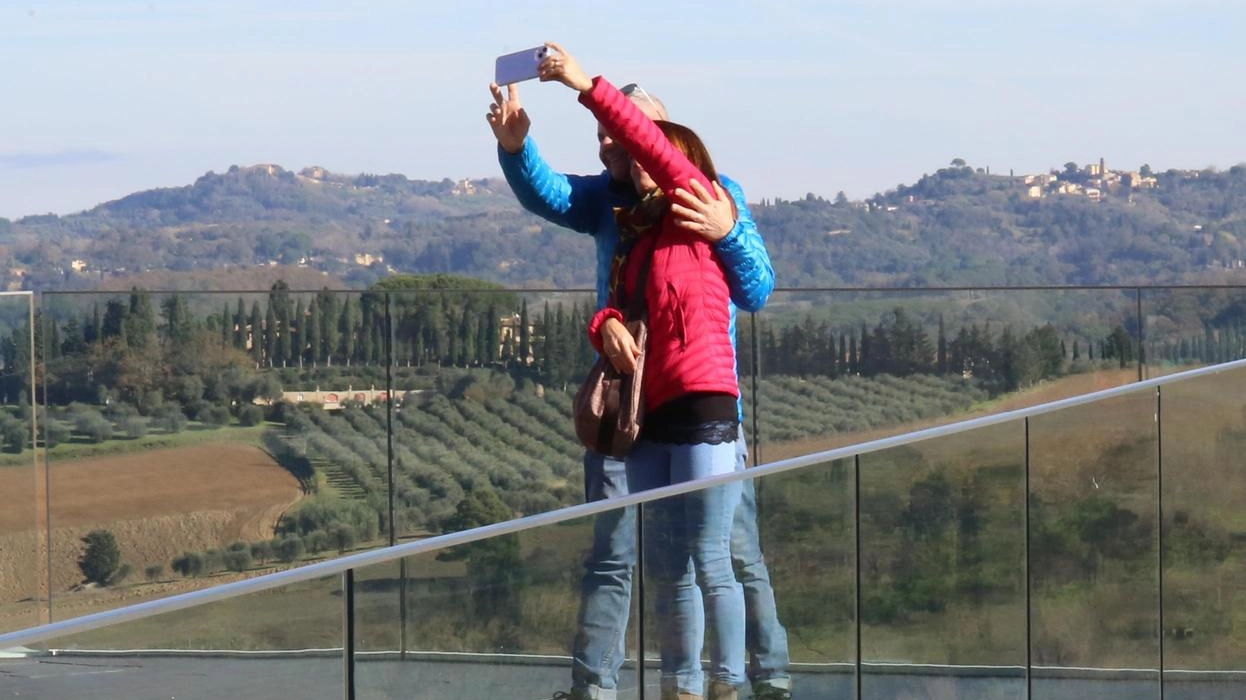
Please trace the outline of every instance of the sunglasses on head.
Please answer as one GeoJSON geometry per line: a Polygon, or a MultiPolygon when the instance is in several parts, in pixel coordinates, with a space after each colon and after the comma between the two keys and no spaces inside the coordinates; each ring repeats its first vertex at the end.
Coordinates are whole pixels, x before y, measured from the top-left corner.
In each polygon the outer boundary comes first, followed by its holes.
{"type": "Polygon", "coordinates": [[[620,88],[620,92],[624,95],[630,97],[634,94],[638,94],[642,98],[650,105],[655,112],[661,114],[663,110],[655,101],[644,89],[636,83],[629,83],[620,88]]]}

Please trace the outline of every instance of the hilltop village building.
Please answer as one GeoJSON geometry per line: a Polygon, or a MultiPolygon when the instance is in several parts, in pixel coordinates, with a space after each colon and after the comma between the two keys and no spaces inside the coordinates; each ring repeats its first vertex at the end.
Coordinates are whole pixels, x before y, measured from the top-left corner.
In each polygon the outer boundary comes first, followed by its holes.
{"type": "Polygon", "coordinates": [[[1028,175],[1023,176],[1021,181],[1027,188],[1027,196],[1032,199],[1038,199],[1051,195],[1064,195],[1083,196],[1093,201],[1100,201],[1105,195],[1118,193],[1122,188],[1135,189],[1155,189],[1158,185],[1158,179],[1151,175],[1143,175],[1140,171],[1112,170],[1107,167],[1105,160],[1101,157],[1097,163],[1090,163],[1079,169],[1069,169],[1042,174],[1028,175]]]}

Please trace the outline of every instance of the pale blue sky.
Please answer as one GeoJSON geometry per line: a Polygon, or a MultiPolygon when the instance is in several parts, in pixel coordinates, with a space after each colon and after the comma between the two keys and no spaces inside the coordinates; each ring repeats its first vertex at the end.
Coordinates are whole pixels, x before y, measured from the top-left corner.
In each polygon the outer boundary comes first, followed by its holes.
{"type": "MultiPolygon", "coordinates": [[[[1105,157],[1110,166],[1227,167],[1246,160],[1246,3],[1233,1],[953,0],[635,2],[432,2],[405,0],[264,2],[260,0],[0,0],[0,217],[49,212],[71,213],[143,188],[186,185],[206,171],[271,161],[294,171],[313,164],[340,172],[400,173],[424,180],[498,175],[492,137],[484,121],[494,56],[552,39],[564,43],[589,70],[621,83],[637,81],[666,101],[673,117],[701,132],[721,169],[742,183],[751,199],[845,192],[855,199],[911,181],[960,157],[996,172],[1034,172],[1105,157]]],[[[557,167],[576,172],[598,171],[593,121],[562,86],[526,83],[524,93],[541,149],[557,167]]]]}

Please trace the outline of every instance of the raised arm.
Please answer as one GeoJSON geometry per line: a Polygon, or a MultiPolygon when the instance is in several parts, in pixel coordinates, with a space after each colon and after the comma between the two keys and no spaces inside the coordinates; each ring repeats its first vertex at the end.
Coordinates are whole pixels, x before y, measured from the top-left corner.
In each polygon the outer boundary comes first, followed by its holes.
{"type": "Polygon", "coordinates": [[[593,233],[603,194],[609,185],[609,176],[570,176],[556,171],[542,158],[535,144],[529,136],[530,120],[521,103],[517,85],[507,85],[505,95],[497,84],[490,84],[493,99],[487,119],[498,142],[498,157],[504,176],[520,204],[529,211],[560,226],[586,233],[593,233]]]}
{"type": "Polygon", "coordinates": [[[582,90],[579,99],[594,115],[603,126],[645,170],[667,196],[672,196],[676,188],[688,189],[694,180],[706,188],[710,188],[710,181],[687,157],[672,144],[652,120],[636,105],[603,77],[592,78],[590,89],[582,90]]]}
{"type": "Polygon", "coordinates": [[[517,199],[526,210],[559,226],[590,234],[595,232],[599,214],[609,187],[610,179],[607,173],[590,176],[576,176],[558,172],[545,161],[531,138],[526,138],[520,152],[511,154],[499,145],[498,158],[503,174],[517,199]]]}

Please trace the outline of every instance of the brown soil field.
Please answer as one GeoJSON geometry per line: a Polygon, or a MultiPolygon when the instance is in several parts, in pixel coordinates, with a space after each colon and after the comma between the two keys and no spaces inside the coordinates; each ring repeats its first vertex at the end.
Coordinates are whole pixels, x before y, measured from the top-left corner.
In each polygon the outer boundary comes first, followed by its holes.
{"type": "MultiPolygon", "coordinates": [[[[235,443],[215,443],[51,463],[49,467],[51,547],[51,596],[57,620],[86,611],[74,611],[76,598],[91,608],[110,607],[129,601],[136,594],[144,598],[175,592],[168,585],[154,584],[113,591],[73,592],[82,579],[76,563],[81,551],[80,538],[92,529],[105,528],[115,534],[124,560],[134,569],[129,581],[142,581],[145,566],[165,565],[179,553],[223,546],[235,540],[255,540],[271,537],[278,518],[302,496],[297,480],[257,446],[235,443]]],[[[23,627],[34,613],[31,599],[36,595],[44,554],[36,554],[36,472],[34,466],[0,468],[0,494],[15,496],[0,512],[0,629],[23,627]]]]}

